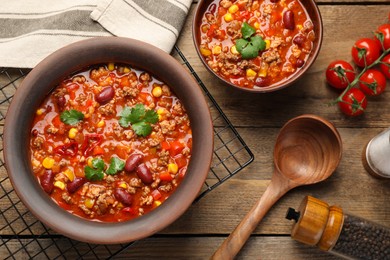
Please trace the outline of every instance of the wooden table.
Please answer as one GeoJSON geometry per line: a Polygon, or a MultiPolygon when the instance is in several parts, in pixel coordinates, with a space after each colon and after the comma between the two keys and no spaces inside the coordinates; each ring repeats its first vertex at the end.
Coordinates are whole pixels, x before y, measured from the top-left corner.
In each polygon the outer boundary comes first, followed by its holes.
{"type": "MultiPolygon", "coordinates": [[[[350,118],[343,115],[336,106],[328,106],[328,102],[337,97],[337,93],[326,84],[324,71],[331,61],[337,59],[351,60],[350,50],[356,40],[363,37],[371,37],[374,30],[381,24],[387,22],[390,9],[390,0],[367,1],[327,0],[317,0],[323,18],[324,32],[322,48],[317,60],[303,78],[291,87],[269,94],[250,94],[223,85],[204,68],[195,51],[192,39],[191,26],[196,3],[192,4],[190,14],[178,42],[179,47],[222,109],[254,154],[255,160],[240,172],[209,193],[193,206],[178,220],[170,226],[152,237],[138,241],[119,254],[116,258],[133,259],[208,259],[250,209],[255,202],[264,192],[269,183],[273,169],[273,147],[278,131],[285,122],[296,116],[307,113],[319,115],[333,122],[340,132],[343,142],[343,158],[336,172],[327,181],[315,185],[296,188],[283,197],[269,212],[257,228],[236,259],[338,259],[333,256],[297,242],[290,238],[292,223],[284,218],[288,207],[297,207],[306,194],[325,200],[330,204],[337,204],[349,212],[390,227],[390,181],[375,179],[366,173],[361,161],[362,149],[371,138],[390,126],[390,89],[378,98],[369,98],[369,102],[365,115],[355,118],[350,118]]],[[[0,235],[12,239],[12,230],[2,228],[0,235]]],[[[42,250],[42,245],[33,243],[30,250],[42,250]]],[[[95,256],[99,256],[100,247],[96,247],[95,256]]],[[[50,252],[45,255],[50,259],[50,252]]]]}

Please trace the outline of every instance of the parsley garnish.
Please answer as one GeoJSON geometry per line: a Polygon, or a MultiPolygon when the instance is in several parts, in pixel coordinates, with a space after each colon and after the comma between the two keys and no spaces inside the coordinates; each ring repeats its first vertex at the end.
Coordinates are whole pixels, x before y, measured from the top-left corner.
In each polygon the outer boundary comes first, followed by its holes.
{"type": "Polygon", "coordinates": [[[84,114],[81,112],[74,109],[70,109],[72,110],[69,110],[62,112],[60,116],[60,120],[64,123],[70,125],[75,125],[80,121],[84,119],[84,114]]]}
{"type": "Polygon", "coordinates": [[[151,124],[158,123],[158,114],[153,110],[146,110],[144,105],[138,104],[132,108],[126,107],[121,111],[120,116],[119,124],[125,128],[131,125],[135,133],[140,136],[144,136],[144,137],[148,135],[152,132],[152,128],[151,124]]]}
{"type": "Polygon", "coordinates": [[[92,161],[92,168],[89,166],[85,166],[84,170],[85,174],[85,176],[88,180],[95,181],[102,180],[104,177],[104,173],[103,171],[105,166],[104,161],[100,158],[94,158],[92,161]]]}
{"type": "Polygon", "coordinates": [[[113,175],[123,170],[125,165],[125,162],[120,159],[116,157],[112,157],[110,161],[110,165],[106,173],[110,175],[113,175]]]}
{"type": "Polygon", "coordinates": [[[256,31],[253,27],[251,27],[248,23],[244,22],[241,31],[243,38],[237,40],[235,45],[237,50],[241,55],[243,59],[249,59],[257,57],[259,53],[259,51],[263,51],[266,47],[266,44],[262,37],[258,35],[252,36],[256,31]]]}

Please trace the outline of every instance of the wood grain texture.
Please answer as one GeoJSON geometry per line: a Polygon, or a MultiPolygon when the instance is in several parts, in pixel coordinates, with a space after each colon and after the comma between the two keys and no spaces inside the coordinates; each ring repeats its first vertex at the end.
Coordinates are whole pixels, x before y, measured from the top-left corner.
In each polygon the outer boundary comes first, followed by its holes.
{"type": "MultiPolygon", "coordinates": [[[[292,86],[279,92],[255,95],[224,86],[204,68],[195,51],[192,39],[191,24],[197,0],[192,6],[190,14],[179,38],[178,45],[229,119],[254,153],[255,159],[249,166],[208,194],[197,203],[191,206],[189,210],[173,224],[155,236],[139,241],[117,257],[123,259],[208,259],[218,247],[234,229],[256,201],[265,191],[270,182],[273,169],[273,150],[277,135],[283,124],[293,117],[307,113],[319,115],[333,122],[339,131],[343,142],[343,157],[335,173],[322,183],[295,188],[277,202],[269,211],[240,252],[236,259],[339,259],[317,249],[300,244],[290,238],[292,223],[284,218],[288,207],[298,207],[304,196],[311,195],[327,202],[332,205],[339,205],[348,212],[390,227],[389,180],[375,179],[365,171],[361,161],[362,149],[371,138],[390,126],[390,90],[376,98],[370,98],[366,113],[360,118],[349,118],[340,113],[337,107],[328,105],[338,94],[326,85],[324,74],[327,65],[334,59],[344,59],[351,62],[350,50],[355,40],[362,37],[372,37],[372,31],[387,19],[390,9],[390,2],[386,0],[370,1],[318,0],[324,24],[324,35],[322,49],[315,63],[301,80],[292,86]]],[[[21,203],[13,206],[11,202],[17,200],[16,194],[12,192],[3,196],[0,202],[1,210],[9,209],[6,214],[0,214],[0,236],[11,236],[15,231],[27,235],[33,235],[23,222],[17,219],[20,213],[28,224],[31,224],[33,233],[45,232],[45,228],[31,215],[21,203]],[[13,221],[13,230],[6,226],[13,221]]],[[[15,251],[20,247],[20,243],[12,238],[9,243],[15,251]]],[[[9,181],[3,181],[2,185],[8,190],[12,189],[9,181]]],[[[32,243],[31,250],[39,251],[39,245],[32,243]]],[[[0,172],[0,181],[5,178],[6,172],[0,172]]],[[[6,248],[0,246],[0,255],[5,252],[6,248]]],[[[3,103],[0,111],[7,111],[3,103]]],[[[48,240],[41,239],[43,247],[48,240]]],[[[26,259],[26,255],[21,255],[19,259],[26,259]]],[[[100,249],[96,248],[96,254],[100,254],[100,249]]],[[[14,93],[0,93],[5,96],[14,93]]]]}

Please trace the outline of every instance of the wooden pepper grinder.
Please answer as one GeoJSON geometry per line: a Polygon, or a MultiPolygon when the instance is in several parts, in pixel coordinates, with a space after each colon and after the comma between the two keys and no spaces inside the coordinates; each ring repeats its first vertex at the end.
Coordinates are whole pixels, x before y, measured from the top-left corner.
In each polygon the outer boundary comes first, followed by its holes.
{"type": "Polygon", "coordinates": [[[390,259],[390,229],[371,222],[362,218],[345,213],[339,206],[330,206],[325,202],[310,196],[306,196],[303,200],[298,211],[289,207],[286,218],[290,220],[295,220],[292,230],[291,235],[293,239],[312,246],[316,246],[325,251],[350,259],[390,259]]]}
{"type": "Polygon", "coordinates": [[[363,164],[365,168],[369,173],[375,177],[382,178],[390,178],[390,129],[387,129],[376,136],[368,142],[364,149],[362,154],[363,164]]]}

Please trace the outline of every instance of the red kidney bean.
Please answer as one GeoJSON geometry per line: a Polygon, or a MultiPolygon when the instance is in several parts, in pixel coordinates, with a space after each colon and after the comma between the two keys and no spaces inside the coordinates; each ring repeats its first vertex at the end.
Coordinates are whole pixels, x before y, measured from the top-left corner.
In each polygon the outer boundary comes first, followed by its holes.
{"type": "Polygon", "coordinates": [[[305,42],[306,41],[306,37],[304,35],[300,34],[296,36],[295,36],[293,40],[293,43],[297,44],[298,46],[302,46],[305,42]]]}
{"type": "Polygon", "coordinates": [[[133,197],[132,199],[132,197],[125,189],[121,188],[117,187],[119,188],[115,188],[114,193],[115,198],[120,202],[123,204],[128,206],[131,205],[133,197]]]}
{"type": "Polygon", "coordinates": [[[103,104],[108,103],[115,95],[115,91],[113,87],[111,86],[104,88],[100,93],[95,96],[95,99],[98,103],[103,104]]]}
{"type": "Polygon", "coordinates": [[[293,11],[289,10],[285,12],[284,11],[283,17],[283,21],[285,28],[290,30],[294,30],[295,26],[294,14],[293,11]]]}
{"type": "Polygon", "coordinates": [[[81,177],[76,177],[72,182],[68,182],[67,185],[67,189],[69,193],[73,193],[77,191],[85,182],[85,179],[81,177]]]}
{"type": "Polygon", "coordinates": [[[66,104],[66,100],[65,97],[61,96],[57,98],[57,104],[59,108],[60,111],[64,110],[66,104]]]}
{"type": "Polygon", "coordinates": [[[257,79],[256,77],[255,84],[257,87],[264,87],[268,85],[268,80],[262,77],[258,77],[257,79]]]}
{"type": "Polygon", "coordinates": [[[53,174],[52,170],[45,170],[44,174],[40,177],[40,183],[45,192],[49,194],[53,191],[54,187],[54,182],[53,184],[54,178],[54,172],[53,174]]]}
{"type": "Polygon", "coordinates": [[[127,158],[126,163],[124,169],[127,173],[129,173],[135,170],[136,168],[140,163],[144,157],[142,154],[132,154],[127,158]]]}
{"type": "Polygon", "coordinates": [[[137,175],[141,180],[144,184],[149,184],[153,182],[153,178],[152,173],[151,173],[149,168],[143,163],[139,165],[138,166],[136,170],[137,175]]]}
{"type": "Polygon", "coordinates": [[[270,0],[270,2],[275,3],[276,3],[280,0],[270,0]]]}
{"type": "Polygon", "coordinates": [[[37,129],[34,129],[32,132],[32,136],[35,137],[37,137],[39,133],[37,129]]]}
{"type": "Polygon", "coordinates": [[[304,61],[304,60],[298,58],[296,62],[296,66],[299,68],[303,66],[305,62],[304,61]]]}

